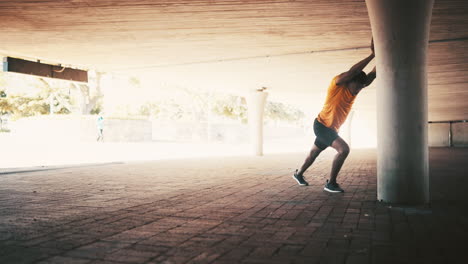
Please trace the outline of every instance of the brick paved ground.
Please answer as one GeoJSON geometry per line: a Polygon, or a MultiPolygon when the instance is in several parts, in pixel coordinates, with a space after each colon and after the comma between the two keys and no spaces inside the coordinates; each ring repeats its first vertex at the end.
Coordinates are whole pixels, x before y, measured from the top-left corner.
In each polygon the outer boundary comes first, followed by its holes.
{"type": "Polygon", "coordinates": [[[343,194],[327,194],[322,189],[330,167],[331,153],[324,155],[306,176],[312,186],[300,187],[291,179],[291,173],[303,160],[305,154],[272,155],[260,158],[233,158],[108,164],[0,174],[0,263],[255,263],[462,263],[467,250],[468,220],[468,194],[465,190],[468,183],[468,149],[431,149],[432,206],[425,208],[403,207],[376,202],[375,151],[353,150],[340,175],[341,184],[347,192],[343,194]]]}

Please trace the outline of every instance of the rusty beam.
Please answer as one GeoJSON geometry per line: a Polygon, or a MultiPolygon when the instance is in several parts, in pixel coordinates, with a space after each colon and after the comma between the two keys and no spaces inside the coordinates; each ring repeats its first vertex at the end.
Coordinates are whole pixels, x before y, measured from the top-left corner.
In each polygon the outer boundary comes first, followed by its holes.
{"type": "Polygon", "coordinates": [[[3,62],[3,71],[8,72],[12,72],[25,74],[58,79],[80,82],[88,82],[88,72],[84,70],[75,69],[71,68],[37,62],[30,61],[16,58],[8,57],[4,57],[3,62]]]}

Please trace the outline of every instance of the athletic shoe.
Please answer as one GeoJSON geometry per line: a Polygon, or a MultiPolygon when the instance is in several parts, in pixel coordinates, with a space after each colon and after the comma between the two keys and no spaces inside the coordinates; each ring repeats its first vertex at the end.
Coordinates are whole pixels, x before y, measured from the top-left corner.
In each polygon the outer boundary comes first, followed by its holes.
{"type": "Polygon", "coordinates": [[[325,185],[324,190],[333,193],[342,193],[345,191],[341,188],[340,188],[339,184],[335,183],[331,183],[327,180],[325,185]]]}
{"type": "Polygon", "coordinates": [[[300,176],[297,174],[298,170],[296,170],[296,171],[293,176],[293,177],[297,182],[299,185],[303,186],[307,186],[309,185],[307,181],[306,182],[303,176],[300,176]]]}

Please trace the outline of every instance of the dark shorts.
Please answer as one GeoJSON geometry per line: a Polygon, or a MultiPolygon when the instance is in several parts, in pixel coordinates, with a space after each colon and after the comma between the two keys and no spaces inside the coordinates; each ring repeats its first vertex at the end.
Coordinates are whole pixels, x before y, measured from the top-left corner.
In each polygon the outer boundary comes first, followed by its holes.
{"type": "Polygon", "coordinates": [[[325,126],[316,119],[314,121],[314,127],[313,125],[315,136],[316,134],[316,139],[314,143],[317,147],[323,150],[330,146],[331,146],[332,142],[338,137],[338,133],[334,130],[325,126]]]}

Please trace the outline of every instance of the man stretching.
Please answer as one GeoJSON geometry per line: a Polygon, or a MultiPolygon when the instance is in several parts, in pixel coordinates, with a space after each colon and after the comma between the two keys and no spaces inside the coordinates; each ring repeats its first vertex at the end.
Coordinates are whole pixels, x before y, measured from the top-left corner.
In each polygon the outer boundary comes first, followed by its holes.
{"type": "Polygon", "coordinates": [[[376,77],[376,68],[374,67],[372,71],[367,74],[363,70],[375,56],[374,50],[373,40],[371,43],[371,54],[353,66],[346,72],[340,74],[333,78],[327,92],[326,100],[323,108],[314,122],[314,131],[316,138],[314,145],[301,168],[294,173],[293,177],[301,186],[307,186],[308,182],[304,178],[303,173],[310,167],[321,152],[330,146],[338,152],[334,158],[330,175],[330,180],[327,180],[324,190],[330,192],[344,192],[337,182],[337,176],[342,166],[350,151],[348,144],[338,135],[339,128],[345,121],[349,113],[357,95],[363,88],[371,84],[376,77]]]}

